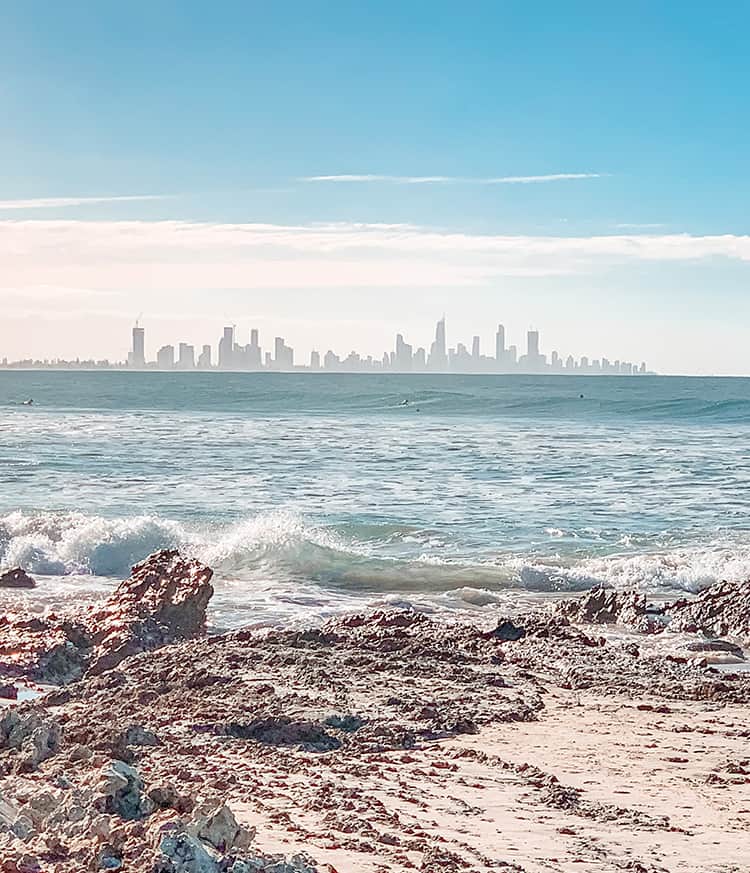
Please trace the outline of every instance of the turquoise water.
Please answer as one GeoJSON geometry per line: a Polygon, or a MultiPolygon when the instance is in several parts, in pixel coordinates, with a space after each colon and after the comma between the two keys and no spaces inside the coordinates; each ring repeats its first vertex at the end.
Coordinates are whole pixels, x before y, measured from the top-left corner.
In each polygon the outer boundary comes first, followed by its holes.
{"type": "Polygon", "coordinates": [[[374,603],[407,601],[434,610],[491,610],[511,596],[583,589],[599,581],[638,586],[658,594],[697,590],[716,579],[750,574],[750,380],[669,378],[173,373],[0,371],[0,565],[21,564],[44,581],[33,595],[43,606],[104,592],[127,573],[130,565],[158,547],[175,545],[209,562],[216,570],[215,624],[299,620],[374,603]],[[33,396],[33,407],[19,405],[33,396]]]}

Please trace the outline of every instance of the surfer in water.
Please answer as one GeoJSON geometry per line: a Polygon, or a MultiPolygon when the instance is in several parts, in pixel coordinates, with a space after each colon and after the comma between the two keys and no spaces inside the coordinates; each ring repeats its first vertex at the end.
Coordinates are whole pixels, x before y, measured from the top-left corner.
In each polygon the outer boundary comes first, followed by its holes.
{"type": "Polygon", "coordinates": [[[21,405],[28,406],[32,406],[34,403],[33,398],[29,398],[25,400],[23,400],[21,405]]]}

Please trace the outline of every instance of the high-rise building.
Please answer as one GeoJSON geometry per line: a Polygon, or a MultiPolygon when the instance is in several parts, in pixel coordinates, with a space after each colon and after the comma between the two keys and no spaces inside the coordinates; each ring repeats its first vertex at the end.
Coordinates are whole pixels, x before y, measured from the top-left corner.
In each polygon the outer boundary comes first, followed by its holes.
{"type": "Polygon", "coordinates": [[[197,365],[198,369],[211,369],[212,363],[212,350],[210,345],[206,344],[202,346],[202,350],[198,358],[197,365]]]}
{"type": "Polygon", "coordinates": [[[286,345],[283,337],[276,337],[274,343],[274,359],[273,364],[275,369],[280,370],[293,370],[293,349],[286,345]]]}
{"type": "Polygon", "coordinates": [[[472,342],[472,350],[471,357],[475,363],[479,361],[480,355],[480,337],[475,335],[472,342]]]}
{"type": "Polygon", "coordinates": [[[179,343],[178,360],[177,365],[179,369],[190,370],[195,368],[195,362],[194,345],[182,342],[179,343]]]}
{"type": "Polygon", "coordinates": [[[398,334],[396,338],[396,342],[394,364],[394,369],[402,372],[412,370],[412,357],[413,349],[411,345],[405,342],[402,335],[398,334]]]}
{"type": "Polygon", "coordinates": [[[317,350],[312,350],[310,358],[310,370],[320,370],[320,354],[317,350]]]}
{"type": "Polygon", "coordinates": [[[537,359],[539,356],[539,333],[535,330],[529,330],[527,333],[527,355],[529,359],[537,359]]]}
{"type": "Polygon", "coordinates": [[[218,354],[218,365],[220,369],[232,369],[234,366],[234,326],[224,328],[222,337],[219,343],[218,354]]]}
{"type": "Polygon", "coordinates": [[[498,324],[495,340],[495,357],[497,368],[500,369],[505,362],[506,355],[505,344],[505,329],[503,324],[498,324]]]}
{"type": "Polygon", "coordinates": [[[173,369],[175,357],[175,350],[173,345],[165,345],[158,350],[157,355],[157,367],[161,370],[166,370],[173,369]]]}
{"type": "Polygon", "coordinates": [[[431,345],[430,352],[428,359],[428,368],[432,370],[439,371],[446,370],[448,363],[448,357],[446,351],[446,341],[445,316],[437,322],[436,328],[435,339],[431,345]]]}
{"type": "Polygon", "coordinates": [[[141,368],[145,367],[145,329],[136,325],[132,330],[132,349],[128,359],[129,365],[135,368],[141,368]]]}

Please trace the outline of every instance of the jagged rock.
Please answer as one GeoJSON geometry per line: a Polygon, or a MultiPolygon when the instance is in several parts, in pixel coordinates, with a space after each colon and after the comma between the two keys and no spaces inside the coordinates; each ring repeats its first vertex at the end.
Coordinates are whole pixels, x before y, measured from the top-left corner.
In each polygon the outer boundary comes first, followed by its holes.
{"type": "Polygon", "coordinates": [[[158,854],[153,867],[153,873],[220,873],[219,861],[215,853],[207,848],[199,839],[184,832],[175,832],[164,835],[159,845],[158,854]]]}
{"type": "Polygon", "coordinates": [[[142,818],[149,814],[154,808],[154,804],[144,793],[144,783],[135,769],[122,761],[116,760],[106,765],[102,772],[99,789],[101,795],[104,799],[104,808],[107,813],[115,814],[126,820],[134,820],[142,818]]]}
{"type": "Polygon", "coordinates": [[[45,720],[35,713],[25,715],[14,709],[9,709],[0,721],[0,749],[6,748],[18,751],[21,756],[18,761],[18,770],[33,770],[43,761],[51,757],[57,752],[60,742],[60,726],[52,720],[45,720]]]}
{"type": "Polygon", "coordinates": [[[750,581],[738,582],[721,581],[704,590],[693,601],[681,601],[669,607],[670,630],[693,632],[699,631],[705,634],[718,637],[731,636],[750,639],[750,581]]]}
{"type": "Polygon", "coordinates": [[[176,550],[161,550],[132,568],[132,577],[121,584],[102,608],[94,613],[88,620],[95,649],[89,669],[91,675],[99,674],[115,666],[126,657],[180,640],[202,635],[206,627],[206,608],[213,591],[210,581],[214,571],[197,560],[184,560],[176,550]]]}
{"type": "Polygon", "coordinates": [[[0,575],[0,588],[19,588],[30,589],[36,587],[36,581],[30,576],[20,567],[16,567],[5,572],[0,575]]]}
{"type": "Polygon", "coordinates": [[[620,623],[644,633],[655,633],[662,630],[666,622],[659,619],[663,614],[663,609],[649,605],[645,595],[636,591],[621,592],[601,585],[586,592],[581,598],[563,601],[557,605],[557,611],[573,621],[594,624],[620,623]]]}
{"type": "Polygon", "coordinates": [[[185,560],[175,550],[162,550],[133,567],[131,578],[122,583],[101,608],[83,615],[61,619],[54,616],[27,619],[8,616],[0,618],[0,675],[26,678],[51,684],[66,684],[78,680],[88,670],[93,676],[117,666],[125,657],[205,633],[206,608],[213,591],[210,581],[213,570],[195,560],[185,560]]]}
{"type": "Polygon", "coordinates": [[[205,805],[199,810],[191,823],[187,827],[188,834],[198,838],[222,853],[247,849],[255,835],[255,831],[243,827],[238,824],[231,810],[223,803],[205,805]]]}

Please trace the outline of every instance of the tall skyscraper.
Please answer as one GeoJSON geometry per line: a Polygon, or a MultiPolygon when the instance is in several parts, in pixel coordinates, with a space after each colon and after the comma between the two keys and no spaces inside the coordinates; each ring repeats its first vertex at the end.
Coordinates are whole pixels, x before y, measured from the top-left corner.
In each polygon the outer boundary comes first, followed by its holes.
{"type": "Polygon", "coordinates": [[[394,368],[400,372],[412,370],[412,354],[413,350],[411,345],[405,342],[402,335],[398,333],[396,340],[394,368]]]}
{"type": "Polygon", "coordinates": [[[276,370],[293,370],[293,349],[285,344],[284,338],[280,337],[276,337],[274,343],[274,358],[273,365],[276,370]]]}
{"type": "Polygon", "coordinates": [[[478,362],[480,357],[480,337],[475,335],[472,342],[472,351],[471,356],[474,362],[478,362]]]}
{"type": "Polygon", "coordinates": [[[446,341],[445,316],[437,322],[435,338],[431,346],[428,362],[428,368],[432,370],[441,371],[446,369],[448,365],[448,359],[446,349],[446,341]]]}
{"type": "Polygon", "coordinates": [[[220,369],[231,369],[234,365],[234,327],[225,327],[223,331],[223,335],[219,343],[218,354],[218,365],[220,369]]]}
{"type": "Polygon", "coordinates": [[[145,329],[136,325],[132,330],[132,350],[129,359],[129,364],[136,368],[141,368],[145,367],[145,329]]]}
{"type": "Polygon", "coordinates": [[[500,369],[505,362],[506,357],[505,340],[505,329],[503,324],[498,324],[495,340],[495,357],[497,368],[500,369]]]}
{"type": "Polygon", "coordinates": [[[539,333],[535,330],[529,330],[527,333],[527,355],[530,360],[536,360],[539,356],[539,333]]]}

